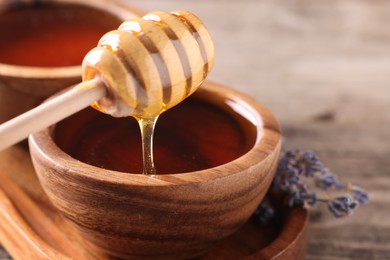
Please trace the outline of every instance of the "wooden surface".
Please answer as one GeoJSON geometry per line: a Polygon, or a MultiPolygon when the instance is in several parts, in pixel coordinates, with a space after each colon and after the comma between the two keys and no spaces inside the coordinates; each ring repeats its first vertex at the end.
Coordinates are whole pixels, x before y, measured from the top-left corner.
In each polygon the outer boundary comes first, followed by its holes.
{"type": "Polygon", "coordinates": [[[383,0],[372,1],[368,0],[241,0],[190,1],[126,0],[146,11],[159,10],[187,9],[199,15],[208,27],[214,39],[216,50],[216,62],[210,78],[219,82],[231,85],[248,93],[267,105],[276,115],[281,123],[285,138],[284,147],[298,146],[316,151],[329,168],[338,173],[342,179],[347,179],[367,189],[371,196],[370,204],[361,208],[354,216],[344,220],[334,220],[323,207],[311,212],[307,260],[347,259],[388,259],[390,255],[389,189],[390,149],[389,141],[390,107],[390,31],[388,27],[390,16],[390,2],[383,0]]]}

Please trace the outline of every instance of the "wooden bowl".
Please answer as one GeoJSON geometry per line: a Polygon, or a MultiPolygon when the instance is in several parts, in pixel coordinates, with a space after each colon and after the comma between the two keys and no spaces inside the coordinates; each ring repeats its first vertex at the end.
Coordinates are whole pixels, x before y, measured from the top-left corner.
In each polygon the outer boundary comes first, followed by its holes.
{"type": "MultiPolygon", "coordinates": [[[[23,66],[0,63],[0,123],[8,120],[38,105],[45,99],[60,90],[81,81],[81,66],[47,67],[41,67],[23,66]]],[[[38,3],[44,5],[49,2],[50,5],[59,4],[74,5],[86,8],[83,15],[85,15],[91,19],[102,19],[102,12],[109,16],[115,17],[122,21],[134,17],[139,16],[140,12],[116,1],[106,0],[81,1],[77,0],[45,0],[38,3]]],[[[0,13],[8,9],[12,8],[32,6],[33,2],[18,0],[13,1],[0,2],[0,13]]],[[[75,48],[77,48],[77,39],[75,39],[75,48]]]]}
{"type": "Polygon", "coordinates": [[[108,254],[116,257],[156,259],[188,258],[200,255],[210,249],[214,244],[238,230],[250,217],[262,199],[271,184],[278,161],[281,143],[279,126],[272,113],[252,99],[236,91],[216,84],[206,83],[194,94],[196,98],[203,100],[223,109],[235,120],[243,117],[251,123],[251,127],[244,130],[256,140],[251,150],[242,156],[230,162],[213,168],[181,174],[147,175],[135,174],[106,170],[83,163],[71,157],[60,149],[53,140],[53,128],[46,129],[29,137],[31,156],[41,184],[52,203],[79,232],[83,237],[96,245],[108,254]]]}

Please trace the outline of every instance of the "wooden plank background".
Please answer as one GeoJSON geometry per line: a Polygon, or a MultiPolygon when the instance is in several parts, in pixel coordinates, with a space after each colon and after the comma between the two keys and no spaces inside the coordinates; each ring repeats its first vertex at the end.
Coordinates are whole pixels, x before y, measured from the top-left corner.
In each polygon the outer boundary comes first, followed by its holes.
{"type": "MultiPolygon", "coordinates": [[[[314,209],[311,214],[307,259],[312,260],[345,259],[390,259],[390,158],[390,1],[380,0],[200,0],[193,1],[172,0],[127,0],[126,2],[146,11],[184,9],[194,12],[206,23],[215,41],[217,57],[214,70],[208,79],[229,85],[251,95],[274,111],[281,124],[285,138],[284,147],[300,147],[316,151],[326,165],[343,179],[364,187],[370,194],[371,202],[350,218],[338,220],[332,218],[325,208],[314,209]]],[[[7,259],[6,253],[0,250],[0,258],[7,259]]]]}

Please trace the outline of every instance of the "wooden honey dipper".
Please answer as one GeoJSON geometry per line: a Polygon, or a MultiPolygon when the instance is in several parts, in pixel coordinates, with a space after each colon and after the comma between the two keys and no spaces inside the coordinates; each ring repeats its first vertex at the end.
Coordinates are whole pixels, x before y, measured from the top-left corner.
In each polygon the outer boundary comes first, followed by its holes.
{"type": "Polygon", "coordinates": [[[83,82],[68,91],[17,117],[5,123],[0,126],[0,151],[24,139],[30,134],[49,126],[77,112],[90,105],[102,112],[118,117],[132,116],[142,120],[157,118],[159,114],[179,103],[195,91],[202,83],[212,67],[214,59],[214,47],[210,36],[204,24],[194,15],[186,11],[152,12],[142,17],[129,20],[122,23],[119,28],[104,35],[99,42],[97,47],[93,49],[85,56],[82,66],[82,74],[83,82]]]}

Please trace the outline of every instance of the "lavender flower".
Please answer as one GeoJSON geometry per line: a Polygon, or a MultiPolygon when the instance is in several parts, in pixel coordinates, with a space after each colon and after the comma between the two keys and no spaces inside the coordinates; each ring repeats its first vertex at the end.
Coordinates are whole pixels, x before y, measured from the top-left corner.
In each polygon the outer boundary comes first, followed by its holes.
{"type": "Polygon", "coordinates": [[[264,225],[269,223],[274,216],[275,212],[274,208],[270,205],[268,201],[264,200],[257,208],[254,214],[254,216],[259,224],[260,224],[264,225]]]}
{"type": "Polygon", "coordinates": [[[354,212],[354,211],[358,206],[359,205],[357,201],[355,201],[352,197],[346,196],[341,196],[329,201],[328,203],[328,207],[335,217],[341,217],[348,216],[354,212]]]}
{"type": "Polygon", "coordinates": [[[318,201],[317,194],[313,192],[314,193],[312,193],[305,195],[304,199],[305,199],[306,204],[313,207],[316,206],[316,205],[318,201]]]}
{"type": "Polygon", "coordinates": [[[353,192],[353,198],[361,204],[367,204],[369,202],[369,198],[367,192],[365,191],[361,188],[356,186],[352,186],[352,188],[351,188],[353,192]]]}
{"type": "MultiPolygon", "coordinates": [[[[347,185],[340,182],[336,175],[323,166],[318,157],[313,152],[309,151],[303,152],[299,149],[293,149],[287,151],[281,156],[274,180],[270,191],[281,191],[285,193],[288,206],[298,206],[313,207],[319,202],[327,203],[329,209],[335,217],[341,217],[350,215],[356,210],[359,204],[366,204],[369,200],[367,193],[359,187],[349,184],[347,185]],[[339,193],[344,190],[352,194],[349,195],[339,196],[331,196],[332,191],[339,193]],[[311,190],[311,186],[315,188],[320,191],[315,192],[311,190]]],[[[264,206],[262,202],[255,214],[265,214],[267,219],[271,214],[270,205],[264,206]]]]}
{"type": "Polygon", "coordinates": [[[343,188],[343,186],[342,184],[338,182],[337,177],[333,174],[327,171],[323,171],[315,177],[315,185],[323,190],[327,191],[333,187],[338,190],[343,188]]]}

